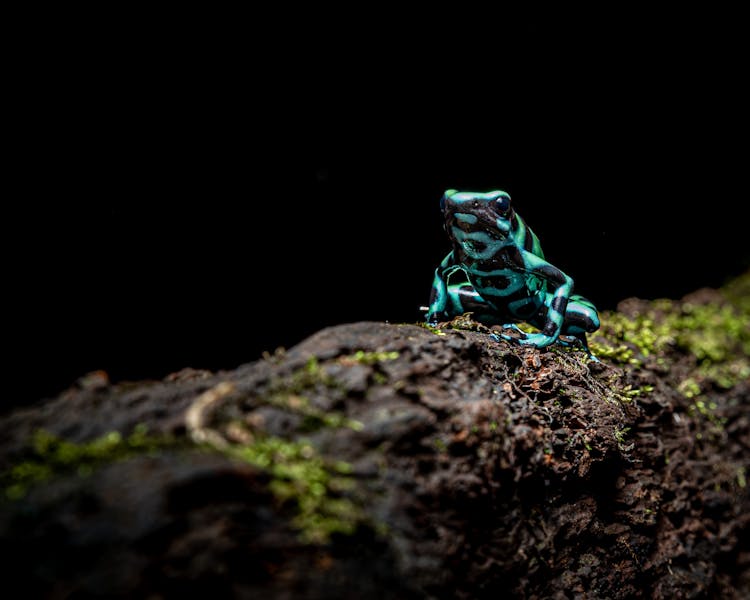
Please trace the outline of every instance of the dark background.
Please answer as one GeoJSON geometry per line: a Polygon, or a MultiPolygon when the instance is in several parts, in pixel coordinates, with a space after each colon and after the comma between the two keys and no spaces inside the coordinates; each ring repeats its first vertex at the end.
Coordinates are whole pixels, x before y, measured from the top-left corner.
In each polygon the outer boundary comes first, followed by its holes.
{"type": "Polygon", "coordinates": [[[547,258],[576,279],[576,290],[607,310],[628,296],[678,297],[701,286],[718,286],[750,265],[746,236],[747,98],[739,59],[748,49],[732,15],[624,19],[600,18],[597,23],[545,14],[500,23],[478,13],[463,23],[444,13],[442,25],[391,15],[288,15],[280,17],[180,14],[102,18],[98,25],[59,30],[53,17],[19,46],[18,85],[13,86],[14,124],[19,129],[9,166],[15,177],[4,213],[9,377],[16,383],[3,406],[27,403],[59,392],[88,371],[104,368],[113,380],[157,378],[184,367],[229,369],[281,346],[289,347],[324,326],[361,320],[417,321],[428,299],[433,269],[448,250],[437,203],[444,188],[509,191],[517,209],[541,239],[547,258]]]}

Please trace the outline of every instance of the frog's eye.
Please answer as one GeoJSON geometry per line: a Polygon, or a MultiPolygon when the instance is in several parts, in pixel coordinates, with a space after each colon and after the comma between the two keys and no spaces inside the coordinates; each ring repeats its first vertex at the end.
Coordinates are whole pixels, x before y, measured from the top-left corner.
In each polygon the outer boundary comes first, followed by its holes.
{"type": "Polygon", "coordinates": [[[499,213],[503,214],[507,213],[510,208],[510,198],[507,196],[499,196],[494,202],[494,209],[499,213]]]}

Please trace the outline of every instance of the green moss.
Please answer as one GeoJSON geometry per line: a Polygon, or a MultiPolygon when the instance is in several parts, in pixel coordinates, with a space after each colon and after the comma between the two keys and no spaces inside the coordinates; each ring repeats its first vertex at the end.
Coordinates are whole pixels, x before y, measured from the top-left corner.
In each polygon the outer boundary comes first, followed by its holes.
{"type": "Polygon", "coordinates": [[[678,385],[678,391],[684,396],[689,399],[699,395],[701,393],[701,389],[699,385],[694,378],[687,378],[678,385]]]}
{"type": "Polygon", "coordinates": [[[291,392],[301,392],[319,385],[327,387],[336,387],[337,383],[334,378],[327,374],[320,366],[316,357],[313,356],[309,358],[304,367],[298,370],[293,373],[290,380],[282,382],[282,386],[291,392]]]}
{"type": "MultiPolygon", "coordinates": [[[[326,543],[334,533],[351,534],[364,519],[362,510],[353,498],[355,485],[351,465],[342,461],[328,460],[321,456],[308,440],[292,441],[269,434],[263,429],[263,420],[239,419],[237,413],[246,411],[248,406],[271,406],[302,418],[290,420],[295,426],[289,437],[314,432],[324,428],[347,428],[358,431],[364,427],[361,422],[348,418],[343,412],[321,409],[313,401],[320,398],[327,405],[335,404],[346,396],[346,391],[331,373],[340,368],[329,370],[312,355],[303,366],[291,373],[271,380],[261,396],[250,400],[241,396],[236,397],[244,406],[225,406],[224,411],[214,411],[212,422],[200,439],[210,450],[253,465],[270,474],[269,488],[279,503],[293,512],[292,522],[304,543],[326,543]]],[[[342,364],[373,363],[397,358],[398,352],[358,353],[339,359],[342,364]]]]}
{"type": "Polygon", "coordinates": [[[296,371],[289,377],[274,381],[270,386],[264,399],[266,403],[303,417],[302,429],[309,432],[326,427],[346,427],[356,430],[362,430],[363,424],[358,421],[349,419],[339,412],[322,410],[312,405],[306,394],[323,389],[333,390],[338,388],[338,382],[323,370],[315,357],[311,357],[307,362],[304,367],[296,371]]]}
{"type": "Polygon", "coordinates": [[[653,311],[630,318],[620,313],[611,312],[603,313],[601,317],[602,327],[591,337],[591,349],[597,356],[625,364],[635,364],[640,363],[641,359],[649,356],[667,345],[672,339],[671,325],[662,321],[656,321],[653,311]]]}
{"type": "Polygon", "coordinates": [[[697,420],[699,416],[706,420],[718,430],[722,430],[726,422],[726,418],[719,417],[715,412],[718,406],[714,401],[706,401],[703,397],[698,397],[688,408],[688,413],[692,418],[697,420]]]}
{"type": "Polygon", "coordinates": [[[301,428],[306,432],[315,431],[327,427],[337,428],[346,427],[358,431],[362,430],[364,426],[361,422],[348,418],[342,413],[335,411],[325,411],[313,406],[307,397],[280,390],[273,393],[265,399],[267,403],[303,417],[301,428]]]}
{"type": "Polygon", "coordinates": [[[625,445],[625,438],[631,428],[629,427],[622,428],[614,428],[614,436],[619,448],[624,449],[625,445]]]}
{"type": "MultiPolygon", "coordinates": [[[[308,543],[325,543],[333,533],[351,534],[364,519],[362,509],[343,494],[354,488],[351,465],[343,461],[325,461],[308,442],[289,442],[277,437],[262,437],[247,445],[232,445],[220,452],[268,471],[271,476],[270,490],[280,502],[293,504],[297,510],[292,524],[299,529],[302,540],[308,543]]],[[[32,438],[27,457],[0,475],[0,482],[6,500],[21,500],[32,486],[58,475],[73,474],[85,477],[104,465],[145,453],[150,453],[182,445],[173,438],[149,436],[144,426],[138,426],[127,438],[114,430],[87,443],[77,444],[62,439],[44,430],[37,431],[32,438]]]]}
{"type": "Polygon", "coordinates": [[[390,351],[370,352],[359,350],[349,357],[356,362],[361,364],[370,365],[397,359],[400,354],[396,351],[390,351]]]}
{"type": "Polygon", "coordinates": [[[435,437],[433,441],[433,443],[435,447],[438,452],[443,453],[447,452],[447,447],[448,447],[446,443],[443,439],[439,437],[435,437]]]}
{"type": "Polygon", "coordinates": [[[676,333],[675,338],[677,345],[691,352],[702,363],[714,364],[728,361],[736,355],[738,350],[750,356],[750,315],[740,313],[734,306],[711,303],[704,305],[684,304],[681,313],[671,320],[676,333]]]}
{"type": "Polygon", "coordinates": [[[589,344],[592,353],[601,360],[606,360],[622,364],[626,364],[641,363],[634,356],[634,352],[631,348],[624,344],[613,344],[595,339],[592,339],[589,344]]]}
{"type": "Polygon", "coordinates": [[[655,300],[643,311],[630,317],[620,313],[603,313],[601,329],[591,336],[590,344],[593,352],[602,359],[622,364],[638,365],[649,357],[656,356],[657,362],[663,362],[663,354],[672,351],[687,353],[695,357],[697,368],[696,377],[730,389],[737,381],[750,377],[750,304],[744,296],[750,277],[750,273],[729,285],[726,295],[731,301],[726,303],[720,299],[703,304],[679,303],[668,300],[655,300]]]}
{"type": "Polygon", "coordinates": [[[440,336],[444,336],[447,334],[439,328],[435,326],[425,322],[417,322],[416,325],[430,331],[436,335],[440,336]]]}
{"type": "MultiPolygon", "coordinates": [[[[330,461],[321,456],[307,440],[293,441],[267,434],[261,429],[248,429],[248,425],[239,421],[232,421],[234,435],[225,438],[221,428],[214,430],[222,444],[210,444],[212,450],[253,465],[268,472],[271,478],[269,488],[280,504],[293,510],[292,524],[299,531],[300,539],[305,543],[318,544],[328,542],[334,533],[351,534],[364,519],[362,510],[350,496],[355,486],[351,465],[342,461],[330,461]]],[[[313,356],[299,369],[287,376],[272,381],[259,401],[302,417],[296,432],[309,433],[324,428],[347,428],[359,431],[364,427],[361,422],[351,419],[341,412],[321,409],[314,405],[310,398],[342,394],[340,383],[313,356]]],[[[397,358],[397,352],[360,352],[338,359],[345,364],[350,363],[373,364],[397,358]]]]}
{"type": "Polygon", "coordinates": [[[740,312],[746,315],[750,315],[750,270],[728,282],[721,288],[720,292],[730,303],[738,308],[740,312]]]}
{"type": "Polygon", "coordinates": [[[750,378],[750,361],[747,356],[742,357],[738,357],[728,362],[719,364],[707,363],[701,364],[698,370],[699,375],[705,379],[710,380],[718,386],[725,389],[730,389],[739,381],[750,378]]]}
{"type": "Polygon", "coordinates": [[[288,441],[278,437],[269,436],[259,439],[248,445],[231,447],[226,453],[245,462],[268,471],[271,476],[270,488],[275,497],[283,504],[293,504],[296,514],[291,522],[299,530],[302,541],[316,544],[328,542],[333,533],[352,534],[360,523],[364,522],[364,513],[358,505],[344,494],[354,488],[354,481],[350,476],[352,469],[350,464],[342,461],[326,462],[309,443],[288,441]]]}
{"type": "Polygon", "coordinates": [[[166,447],[176,446],[177,442],[172,438],[164,436],[148,436],[145,425],[138,425],[129,436],[123,437],[118,431],[112,431],[89,442],[78,444],[64,440],[44,430],[38,430],[33,435],[27,457],[0,475],[0,481],[6,498],[12,500],[23,499],[31,486],[57,475],[76,472],[79,476],[86,476],[103,465],[144,453],[154,453],[166,447]]]}
{"type": "Polygon", "coordinates": [[[630,384],[620,388],[616,388],[616,393],[621,399],[625,399],[629,401],[635,398],[651,392],[654,390],[653,386],[647,385],[640,388],[633,388],[630,384]]]}

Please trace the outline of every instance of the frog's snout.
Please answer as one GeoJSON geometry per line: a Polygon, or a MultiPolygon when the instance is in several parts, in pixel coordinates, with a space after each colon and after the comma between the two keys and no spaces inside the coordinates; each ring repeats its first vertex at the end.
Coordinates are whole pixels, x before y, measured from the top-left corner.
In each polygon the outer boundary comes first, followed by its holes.
{"type": "Polygon", "coordinates": [[[444,192],[444,193],[440,200],[440,209],[441,211],[445,211],[447,201],[453,194],[457,193],[457,190],[453,189],[449,189],[444,192]]]}

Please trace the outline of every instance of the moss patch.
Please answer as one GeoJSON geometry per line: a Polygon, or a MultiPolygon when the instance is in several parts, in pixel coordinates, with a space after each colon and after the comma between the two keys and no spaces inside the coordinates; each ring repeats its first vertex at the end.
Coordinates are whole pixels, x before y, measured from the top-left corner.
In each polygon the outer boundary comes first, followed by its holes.
{"type": "Polygon", "coordinates": [[[174,447],[177,443],[175,439],[162,436],[149,436],[145,425],[138,425],[130,435],[125,437],[115,430],[86,443],[78,444],[64,440],[45,430],[38,430],[33,435],[27,457],[0,475],[0,481],[6,500],[16,500],[24,498],[31,486],[57,475],[75,473],[80,476],[86,476],[103,465],[144,453],[154,453],[166,447],[174,447]]]}
{"type": "Polygon", "coordinates": [[[447,334],[441,330],[438,326],[430,324],[426,322],[417,322],[413,324],[420,327],[421,327],[439,336],[444,336],[447,334]]]}
{"type": "Polygon", "coordinates": [[[345,398],[347,390],[331,373],[341,372],[341,365],[374,364],[399,357],[396,352],[357,352],[323,365],[313,356],[299,369],[270,381],[265,389],[248,395],[227,384],[219,384],[216,389],[207,391],[195,401],[194,406],[203,406],[203,413],[197,418],[188,420],[188,433],[196,443],[210,450],[262,469],[270,477],[269,488],[280,506],[291,511],[291,523],[299,532],[300,540],[306,544],[326,544],[334,534],[352,535],[360,525],[367,525],[349,463],[323,457],[311,440],[330,433],[320,430],[335,429],[363,430],[363,424],[336,410],[325,409],[320,406],[333,406],[345,398]],[[254,412],[268,407],[295,417],[289,420],[254,412]]]}
{"type": "Polygon", "coordinates": [[[296,514],[291,522],[300,532],[302,542],[319,544],[328,542],[333,533],[351,535],[364,520],[363,510],[352,500],[344,495],[354,488],[354,481],[349,475],[353,469],[348,463],[340,461],[325,461],[310,444],[304,441],[288,441],[278,437],[264,437],[248,445],[231,447],[226,454],[265,470],[271,475],[270,489],[281,504],[293,504],[296,514]]]}
{"type": "Polygon", "coordinates": [[[395,351],[390,351],[370,352],[359,350],[353,354],[340,359],[340,361],[344,363],[351,362],[368,365],[372,365],[397,359],[399,356],[399,352],[395,351]]]}
{"type": "Polygon", "coordinates": [[[304,419],[303,430],[308,432],[313,431],[326,427],[348,427],[355,430],[360,430],[364,427],[360,422],[346,418],[342,413],[334,411],[324,411],[314,406],[309,399],[309,394],[321,389],[332,391],[338,388],[338,382],[321,368],[316,358],[312,356],[303,368],[295,371],[290,377],[273,381],[263,399],[265,403],[295,414],[301,415],[304,419]]]}
{"type": "Polygon", "coordinates": [[[648,310],[630,317],[620,313],[606,312],[601,315],[601,328],[591,336],[590,346],[595,355],[623,364],[640,364],[641,360],[661,350],[673,341],[674,328],[672,323],[662,315],[672,314],[664,311],[672,311],[672,303],[666,299],[653,302],[648,310]]]}
{"type": "MultiPolygon", "coordinates": [[[[658,361],[663,359],[663,354],[674,350],[692,355],[696,363],[694,378],[708,381],[724,388],[731,388],[737,381],[750,377],[750,305],[740,292],[749,286],[750,274],[746,274],[728,286],[727,301],[719,297],[711,301],[702,303],[685,302],[679,303],[668,300],[654,300],[632,315],[611,312],[602,314],[602,326],[591,338],[591,350],[600,358],[623,364],[638,365],[653,356],[658,361]]],[[[685,388],[688,392],[694,385],[685,383],[685,388]]]]}
{"type": "MultiPolygon", "coordinates": [[[[267,471],[271,475],[270,490],[283,505],[293,505],[296,513],[291,522],[300,532],[300,539],[306,543],[326,543],[334,533],[352,534],[360,523],[366,522],[363,510],[351,498],[344,496],[355,488],[351,464],[341,461],[329,461],[320,456],[311,444],[305,441],[289,441],[273,436],[259,437],[251,443],[244,445],[235,444],[223,449],[209,448],[267,471]]],[[[36,431],[30,443],[27,457],[0,475],[4,498],[11,501],[23,499],[33,486],[57,476],[74,475],[86,477],[102,466],[143,454],[154,453],[186,444],[172,438],[149,436],[144,426],[138,426],[128,437],[113,431],[86,443],[78,444],[64,440],[45,430],[36,431]]]]}

